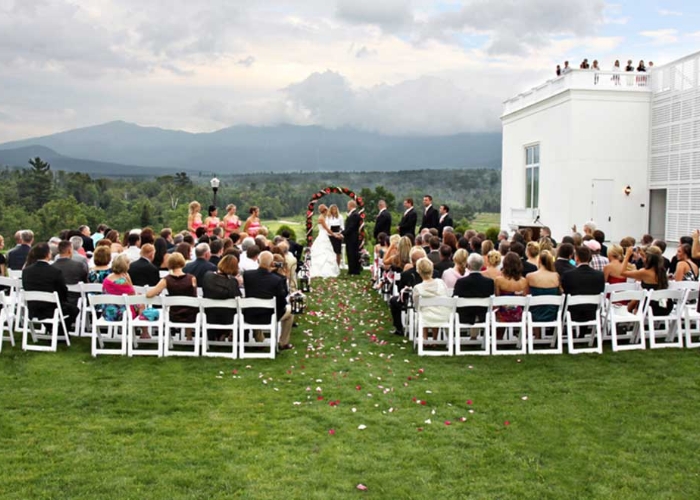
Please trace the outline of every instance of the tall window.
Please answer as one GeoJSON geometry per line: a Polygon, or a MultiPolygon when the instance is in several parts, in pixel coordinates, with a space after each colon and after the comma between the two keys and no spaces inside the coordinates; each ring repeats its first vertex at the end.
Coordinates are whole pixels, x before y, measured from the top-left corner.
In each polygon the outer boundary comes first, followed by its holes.
{"type": "Polygon", "coordinates": [[[538,208],[539,196],[539,177],[540,155],[539,144],[536,145],[525,147],[526,157],[526,208],[538,208]]]}

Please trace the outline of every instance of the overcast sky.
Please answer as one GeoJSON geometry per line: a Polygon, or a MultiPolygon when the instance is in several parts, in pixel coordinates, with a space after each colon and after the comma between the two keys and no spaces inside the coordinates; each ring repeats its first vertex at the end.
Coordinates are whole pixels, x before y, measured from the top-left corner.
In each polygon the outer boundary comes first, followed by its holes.
{"type": "Polygon", "coordinates": [[[0,0],[0,142],[117,120],[188,131],[210,131],[236,124],[268,125],[281,123],[316,124],[328,127],[347,126],[389,134],[448,134],[470,131],[499,131],[501,101],[551,77],[556,64],[568,58],[577,65],[581,58],[599,59],[604,70],[616,59],[652,60],[659,65],[700,49],[700,1],[625,0],[613,4],[597,0],[406,0],[257,0],[253,2],[219,0],[0,0]]]}

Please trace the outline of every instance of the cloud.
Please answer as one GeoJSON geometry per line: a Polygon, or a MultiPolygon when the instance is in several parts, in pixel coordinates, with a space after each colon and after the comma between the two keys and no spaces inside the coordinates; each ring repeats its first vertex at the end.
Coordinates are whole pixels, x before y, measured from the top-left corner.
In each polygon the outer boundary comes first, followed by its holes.
{"type": "Polygon", "coordinates": [[[660,30],[643,31],[638,34],[642,36],[650,39],[653,45],[666,45],[676,43],[678,40],[678,31],[675,29],[658,29],[660,30]]]}
{"type": "Polygon", "coordinates": [[[657,11],[659,15],[664,16],[683,16],[682,12],[664,9],[658,9],[657,11]]]}
{"type": "Polygon", "coordinates": [[[338,0],[336,6],[336,16],[342,20],[354,24],[360,24],[375,25],[389,32],[392,32],[411,25],[414,21],[414,17],[412,11],[410,1],[400,0],[338,0]]]}
{"type": "Polygon", "coordinates": [[[255,62],[256,61],[255,57],[249,55],[245,58],[237,61],[236,64],[239,65],[243,66],[247,68],[251,67],[255,62]]]}
{"type": "Polygon", "coordinates": [[[360,59],[375,56],[379,53],[375,50],[371,49],[369,49],[365,46],[363,46],[356,52],[355,57],[360,59]]]}
{"type": "Polygon", "coordinates": [[[353,88],[348,80],[337,72],[327,71],[323,73],[314,73],[307,78],[284,89],[287,98],[293,109],[297,110],[296,115],[304,117],[305,121],[330,128],[348,127],[390,135],[448,135],[462,132],[491,131],[500,129],[499,117],[501,108],[500,100],[462,89],[444,79],[433,77],[422,77],[392,85],[383,84],[367,88],[353,88]]]}

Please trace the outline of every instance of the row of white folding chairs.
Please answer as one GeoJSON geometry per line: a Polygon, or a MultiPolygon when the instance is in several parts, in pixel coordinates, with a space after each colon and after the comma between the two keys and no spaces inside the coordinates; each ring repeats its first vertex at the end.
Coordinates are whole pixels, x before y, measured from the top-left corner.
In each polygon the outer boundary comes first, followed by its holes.
{"type": "MultiPolygon", "coordinates": [[[[275,299],[244,298],[224,300],[216,300],[190,297],[166,296],[147,298],[143,295],[125,296],[93,294],[88,296],[89,311],[91,315],[92,356],[102,354],[168,356],[200,356],[200,349],[202,356],[235,358],[275,358],[280,330],[277,319],[275,299]],[[107,304],[127,308],[142,306],[148,308],[160,307],[158,319],[150,320],[132,316],[131,312],[126,310],[119,321],[109,321],[100,314],[99,310],[107,304]],[[235,310],[232,323],[223,325],[210,323],[206,311],[209,307],[235,310]],[[196,320],[190,323],[175,322],[170,319],[171,307],[191,307],[197,309],[196,320]],[[263,324],[251,324],[245,321],[244,311],[253,308],[270,311],[270,322],[263,324]],[[225,340],[210,340],[206,334],[210,331],[224,332],[225,340]],[[140,331],[149,331],[149,338],[141,338],[140,331]],[[252,332],[259,332],[263,337],[259,342],[252,332]],[[116,348],[105,347],[105,343],[118,344],[116,348]],[[155,345],[154,349],[141,348],[148,344],[155,345]],[[185,350],[179,350],[175,346],[184,346],[185,350]],[[174,329],[176,333],[175,339],[171,334],[174,329]]],[[[22,349],[30,351],[56,351],[59,340],[70,346],[70,339],[66,332],[65,319],[57,293],[20,291],[20,306],[22,319],[22,349]],[[31,318],[28,302],[44,302],[54,306],[54,314],[49,318],[43,319],[31,318]]],[[[3,339],[6,326],[10,342],[14,346],[14,326],[8,324],[7,311],[7,296],[3,293],[0,297],[3,306],[0,316],[3,322],[3,339]]]]}
{"type": "Polygon", "coordinates": [[[668,290],[613,290],[609,296],[605,294],[586,296],[506,296],[475,299],[440,297],[421,299],[413,312],[409,311],[407,332],[419,355],[508,354],[562,354],[565,340],[570,353],[602,353],[604,340],[611,340],[613,351],[646,348],[645,329],[651,348],[683,346],[683,332],[686,347],[700,347],[700,314],[688,302],[697,299],[698,292],[688,285],[684,288],[677,286],[668,290]],[[483,321],[473,324],[461,324],[456,310],[465,306],[486,309],[483,321]],[[497,310],[501,307],[519,307],[523,311],[519,322],[498,321],[497,310]],[[596,312],[590,321],[573,321],[571,308],[582,305],[594,306],[596,312]],[[549,306],[557,308],[554,320],[545,322],[533,320],[533,307],[549,306]],[[431,323],[422,313],[424,308],[443,307],[450,311],[443,322],[431,323]],[[651,305],[652,301],[670,301],[675,305],[668,315],[656,316],[651,305]],[[630,314],[625,306],[619,303],[631,300],[640,301],[636,312],[630,314]],[[438,331],[438,337],[430,341],[424,340],[423,333],[427,327],[438,331]],[[426,350],[425,343],[447,348],[442,350],[426,350]],[[619,333],[620,324],[627,324],[627,332],[619,333]],[[462,334],[465,330],[470,333],[466,338],[462,334]]]}

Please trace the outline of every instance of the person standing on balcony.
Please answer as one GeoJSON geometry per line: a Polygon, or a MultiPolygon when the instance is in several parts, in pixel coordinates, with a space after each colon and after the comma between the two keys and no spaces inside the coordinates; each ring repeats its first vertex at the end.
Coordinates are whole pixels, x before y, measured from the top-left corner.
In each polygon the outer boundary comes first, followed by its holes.
{"type": "Polygon", "coordinates": [[[557,65],[556,68],[556,76],[561,76],[562,72],[560,65],[557,65]]]}
{"type": "Polygon", "coordinates": [[[572,69],[569,65],[569,61],[565,61],[564,63],[564,67],[561,71],[562,76],[563,75],[572,71],[572,69]]]}
{"type": "Polygon", "coordinates": [[[597,84],[599,80],[599,74],[596,72],[601,70],[600,69],[597,60],[594,60],[591,68],[592,70],[596,71],[595,75],[594,76],[594,84],[598,85],[597,84]]]}
{"type": "Polygon", "coordinates": [[[590,67],[589,63],[588,62],[587,58],[584,58],[584,59],[580,65],[580,69],[589,69],[590,67]]]}
{"type": "MultiPolygon", "coordinates": [[[[616,60],[613,66],[612,71],[615,72],[619,72],[621,71],[620,62],[619,60],[616,60]]],[[[614,83],[615,86],[620,85],[620,79],[619,75],[613,75],[611,79],[614,83]]]]}
{"type": "Polygon", "coordinates": [[[627,67],[626,65],[625,71],[627,72],[631,72],[635,71],[635,69],[633,65],[632,60],[628,60],[627,67]]]}

